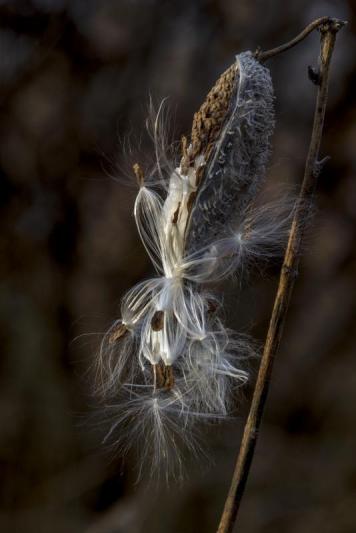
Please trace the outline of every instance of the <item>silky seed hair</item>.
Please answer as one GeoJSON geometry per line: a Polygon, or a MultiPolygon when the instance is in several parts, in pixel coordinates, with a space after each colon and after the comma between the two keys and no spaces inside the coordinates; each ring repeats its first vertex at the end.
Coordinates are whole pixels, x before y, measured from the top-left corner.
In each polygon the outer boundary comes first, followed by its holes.
{"type": "Polygon", "coordinates": [[[214,282],[241,271],[242,267],[265,257],[271,257],[279,248],[286,230],[286,215],[279,216],[278,209],[255,209],[255,199],[265,175],[274,125],[273,90],[269,71],[255,59],[251,51],[238,54],[234,63],[221,75],[194,117],[190,137],[182,137],[180,164],[167,175],[167,159],[162,150],[159,129],[160,115],[154,121],[154,134],[157,176],[147,180],[139,164],[133,166],[139,187],[134,207],[134,215],[139,235],[157,273],[155,277],[138,283],[121,300],[121,314],[103,338],[97,360],[97,392],[102,398],[111,426],[105,440],[114,442],[122,453],[135,448],[140,472],[148,467],[152,473],[163,472],[167,479],[173,473],[180,476],[183,472],[181,453],[184,446],[194,452],[200,449],[196,431],[203,422],[216,422],[232,415],[235,410],[234,399],[236,390],[248,380],[247,361],[255,352],[249,339],[230,330],[224,325],[221,301],[212,288],[214,282]]]}

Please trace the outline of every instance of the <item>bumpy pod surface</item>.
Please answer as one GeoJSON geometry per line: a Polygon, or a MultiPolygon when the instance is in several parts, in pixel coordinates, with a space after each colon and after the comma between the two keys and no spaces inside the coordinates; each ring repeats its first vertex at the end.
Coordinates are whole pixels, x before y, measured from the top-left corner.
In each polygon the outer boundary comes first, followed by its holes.
{"type": "Polygon", "coordinates": [[[269,70],[256,61],[249,51],[236,56],[236,63],[223,74],[208,96],[200,111],[196,114],[192,132],[192,157],[196,158],[203,157],[206,162],[197,183],[198,189],[197,197],[190,217],[186,247],[188,253],[193,251],[226,234],[227,225],[244,212],[247,205],[255,196],[265,175],[270,151],[270,140],[274,128],[273,88],[269,70]],[[204,137],[204,142],[196,142],[194,138],[199,137],[201,132],[204,137]]]}

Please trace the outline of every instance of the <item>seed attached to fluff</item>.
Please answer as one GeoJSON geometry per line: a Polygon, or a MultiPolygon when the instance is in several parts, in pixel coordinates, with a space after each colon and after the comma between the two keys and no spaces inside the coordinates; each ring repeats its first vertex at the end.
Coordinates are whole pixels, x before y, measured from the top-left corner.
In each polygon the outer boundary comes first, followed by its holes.
{"type": "Polygon", "coordinates": [[[121,323],[112,333],[109,337],[108,343],[113,344],[116,342],[128,333],[129,330],[128,330],[127,326],[123,323],[121,323]]]}
{"type": "Polygon", "coordinates": [[[153,331],[157,332],[162,330],[164,325],[164,311],[162,310],[157,310],[154,314],[151,321],[151,327],[153,331]]]}
{"type": "Polygon", "coordinates": [[[139,187],[142,187],[144,184],[144,174],[142,169],[138,163],[133,164],[133,168],[139,187]]]}
{"type": "Polygon", "coordinates": [[[176,224],[178,220],[180,206],[181,204],[181,202],[178,202],[178,206],[176,210],[173,215],[172,220],[172,224],[176,224]]]}
{"type": "Polygon", "coordinates": [[[152,365],[154,377],[155,387],[156,389],[170,391],[174,386],[174,378],[173,369],[171,365],[165,365],[162,361],[159,364],[152,365]]]}

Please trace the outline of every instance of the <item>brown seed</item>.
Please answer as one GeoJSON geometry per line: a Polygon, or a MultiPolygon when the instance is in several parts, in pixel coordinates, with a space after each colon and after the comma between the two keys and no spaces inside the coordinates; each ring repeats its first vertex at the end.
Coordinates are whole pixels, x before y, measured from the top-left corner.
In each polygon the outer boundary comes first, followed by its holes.
{"type": "Polygon", "coordinates": [[[121,323],[116,327],[110,336],[108,340],[109,344],[112,344],[119,340],[121,338],[128,333],[129,330],[125,324],[121,323]]]}
{"type": "Polygon", "coordinates": [[[159,389],[162,388],[162,387],[164,383],[164,375],[163,375],[161,363],[156,364],[152,365],[155,387],[159,389]]]}
{"type": "Polygon", "coordinates": [[[192,208],[194,204],[195,199],[197,195],[197,192],[195,191],[193,191],[190,195],[187,202],[187,207],[188,213],[190,213],[192,208]]]}
{"type": "Polygon", "coordinates": [[[136,162],[133,166],[133,169],[139,186],[142,187],[144,183],[144,175],[142,170],[139,164],[137,163],[136,162]]]}
{"type": "Polygon", "coordinates": [[[180,201],[178,204],[178,206],[176,210],[173,215],[172,219],[172,223],[175,224],[177,223],[178,219],[179,212],[181,203],[180,201]]]}
{"type": "Polygon", "coordinates": [[[208,300],[207,305],[208,303],[208,306],[207,310],[209,314],[214,314],[218,308],[219,307],[218,304],[215,300],[208,300]]]}
{"type": "Polygon", "coordinates": [[[173,388],[174,384],[174,379],[173,368],[170,364],[169,366],[165,366],[165,380],[164,387],[166,390],[170,390],[173,388]]]}
{"type": "Polygon", "coordinates": [[[153,331],[159,331],[163,329],[164,321],[164,311],[160,310],[157,310],[154,314],[151,321],[151,327],[153,331]]]}
{"type": "Polygon", "coordinates": [[[174,387],[174,382],[175,382],[174,378],[173,367],[170,365],[165,365],[161,360],[159,364],[152,365],[156,389],[163,389],[169,391],[174,387]]]}

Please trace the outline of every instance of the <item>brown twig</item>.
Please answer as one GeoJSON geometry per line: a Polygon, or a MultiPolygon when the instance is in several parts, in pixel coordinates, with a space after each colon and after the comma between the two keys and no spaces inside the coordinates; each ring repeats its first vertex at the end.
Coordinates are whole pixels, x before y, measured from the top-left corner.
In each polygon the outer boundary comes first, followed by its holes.
{"type": "Polygon", "coordinates": [[[255,57],[260,61],[264,61],[289,49],[300,43],[303,40],[313,31],[330,22],[330,17],[322,17],[315,20],[308,25],[303,31],[290,41],[284,44],[267,51],[261,51],[259,48],[255,53],[255,57]]]}
{"type": "Polygon", "coordinates": [[[266,52],[257,51],[256,56],[259,60],[265,60],[279,53],[287,50],[298,43],[315,29],[319,29],[321,36],[319,67],[317,72],[309,70],[309,75],[314,83],[318,86],[312,133],[301,190],[296,204],[288,242],[283,264],[280,275],[279,283],[254,392],[248,417],[246,422],[238,456],[231,484],[217,533],[231,533],[234,526],[252,461],[269,385],[274,358],[279,346],[290,299],[298,269],[300,245],[303,235],[305,223],[305,203],[311,200],[319,173],[325,160],[319,161],[319,155],[326,105],[327,101],[329,69],[337,32],[346,22],[327,17],[323,17],[313,22],[293,40],[286,44],[266,52]]]}

